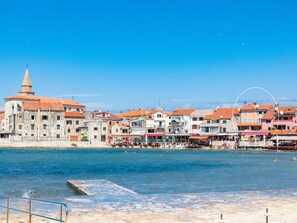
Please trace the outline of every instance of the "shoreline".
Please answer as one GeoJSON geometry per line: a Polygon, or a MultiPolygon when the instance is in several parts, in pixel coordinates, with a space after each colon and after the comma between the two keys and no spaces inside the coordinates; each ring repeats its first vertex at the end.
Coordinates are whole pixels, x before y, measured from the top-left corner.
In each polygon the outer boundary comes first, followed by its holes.
{"type": "MultiPolygon", "coordinates": [[[[265,212],[267,207],[269,210],[269,222],[282,222],[291,223],[296,222],[297,215],[295,209],[295,205],[297,201],[297,189],[286,189],[282,190],[274,190],[235,192],[217,192],[193,194],[168,194],[144,195],[118,196],[113,195],[99,196],[76,196],[63,199],[63,202],[67,203],[70,211],[67,222],[74,223],[79,222],[84,223],[91,222],[95,223],[99,222],[114,223],[131,223],[138,222],[142,223],[155,222],[166,223],[170,222],[177,223],[190,223],[194,222],[203,223],[219,223],[221,214],[223,214],[225,220],[229,223],[260,223],[265,222],[265,212]]],[[[14,222],[26,222],[27,218],[23,215],[12,213],[11,220],[14,222]]],[[[34,217],[33,222],[51,222],[34,217]]],[[[5,220],[4,210],[0,216],[1,222],[5,220]]]]}

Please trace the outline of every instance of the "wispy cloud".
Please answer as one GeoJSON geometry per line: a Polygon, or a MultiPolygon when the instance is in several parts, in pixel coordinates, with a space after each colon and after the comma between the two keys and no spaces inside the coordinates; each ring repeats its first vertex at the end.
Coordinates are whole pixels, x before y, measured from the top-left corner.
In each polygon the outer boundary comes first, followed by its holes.
{"type": "Polygon", "coordinates": [[[79,94],[75,93],[77,94],[70,94],[60,95],[57,97],[97,97],[102,95],[99,94],[95,94],[85,93],[79,94]]]}
{"type": "Polygon", "coordinates": [[[170,99],[171,102],[185,102],[189,100],[183,99],[170,99]]]}
{"type": "Polygon", "coordinates": [[[111,107],[113,106],[102,103],[98,102],[87,102],[89,103],[85,103],[83,104],[87,106],[86,107],[93,109],[108,109],[113,108],[111,107]]]}

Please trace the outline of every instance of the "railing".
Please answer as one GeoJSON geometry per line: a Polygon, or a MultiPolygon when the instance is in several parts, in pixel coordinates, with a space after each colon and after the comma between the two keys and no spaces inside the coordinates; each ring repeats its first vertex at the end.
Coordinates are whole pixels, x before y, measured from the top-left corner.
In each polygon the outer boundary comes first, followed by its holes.
{"type": "Polygon", "coordinates": [[[35,199],[29,198],[19,198],[17,197],[14,199],[26,201],[28,202],[28,211],[26,211],[12,207],[11,206],[11,197],[7,197],[7,206],[4,206],[0,205],[0,208],[2,208],[6,209],[6,222],[9,223],[10,217],[10,213],[11,211],[27,214],[29,219],[29,223],[32,223],[32,218],[33,216],[41,218],[46,219],[57,222],[64,223],[67,221],[68,213],[68,209],[67,205],[63,203],[55,202],[48,201],[35,199]],[[45,215],[39,214],[32,212],[33,204],[33,202],[59,206],[59,216],[58,218],[50,217],[45,215]]]}

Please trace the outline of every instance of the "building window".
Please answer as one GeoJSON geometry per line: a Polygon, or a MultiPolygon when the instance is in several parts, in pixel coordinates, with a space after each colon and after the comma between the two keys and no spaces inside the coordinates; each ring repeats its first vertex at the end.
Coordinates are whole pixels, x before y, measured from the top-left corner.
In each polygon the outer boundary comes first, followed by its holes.
{"type": "Polygon", "coordinates": [[[34,130],[35,129],[35,125],[33,124],[31,124],[31,130],[34,130]]]}
{"type": "Polygon", "coordinates": [[[94,139],[97,139],[97,135],[94,135],[94,139]]]}
{"type": "Polygon", "coordinates": [[[48,135],[44,134],[43,133],[43,137],[46,137],[48,135]]]}
{"type": "Polygon", "coordinates": [[[198,128],[197,125],[192,125],[192,129],[197,129],[198,128]]]}
{"type": "Polygon", "coordinates": [[[80,109],[79,108],[75,109],[78,111],[76,112],[80,112],[80,109]]]}
{"type": "Polygon", "coordinates": [[[77,125],[79,125],[79,121],[77,119],[76,124],[77,125]]]}
{"type": "Polygon", "coordinates": [[[57,120],[61,120],[61,116],[57,116],[57,120]]]}
{"type": "Polygon", "coordinates": [[[61,138],[60,134],[58,134],[57,133],[56,138],[61,138]]]}
{"type": "Polygon", "coordinates": [[[48,116],[47,115],[43,115],[42,118],[42,120],[48,120],[48,116]]]}
{"type": "Polygon", "coordinates": [[[197,121],[199,119],[197,117],[193,117],[192,120],[193,121],[197,121]]]}
{"type": "Polygon", "coordinates": [[[103,127],[103,131],[106,131],[106,127],[103,127]]]}
{"type": "Polygon", "coordinates": [[[157,114],[157,118],[162,118],[162,114],[157,114]]]}
{"type": "Polygon", "coordinates": [[[258,118],[257,121],[257,123],[261,123],[261,118],[258,118]]]}
{"type": "Polygon", "coordinates": [[[22,130],[22,125],[19,125],[19,129],[22,130]]]}
{"type": "Polygon", "coordinates": [[[67,120],[66,123],[68,125],[72,125],[72,121],[71,120],[67,120]]]}
{"type": "Polygon", "coordinates": [[[57,129],[60,130],[61,126],[59,125],[57,125],[57,129]]]}
{"type": "Polygon", "coordinates": [[[95,126],[94,131],[98,131],[98,128],[96,127],[95,126]]]}
{"type": "Polygon", "coordinates": [[[72,132],[71,131],[71,129],[68,129],[68,133],[72,132]]]}
{"type": "Polygon", "coordinates": [[[112,122],[110,120],[109,125],[112,125],[112,122]]]}
{"type": "Polygon", "coordinates": [[[34,134],[31,134],[32,137],[34,137],[34,134]]]}
{"type": "Polygon", "coordinates": [[[31,117],[31,120],[35,120],[35,116],[33,114],[31,117]]]}
{"type": "Polygon", "coordinates": [[[44,130],[47,129],[47,125],[44,124],[43,127],[44,130]]]}
{"type": "Polygon", "coordinates": [[[76,130],[76,133],[80,132],[80,129],[78,127],[76,130]]]}
{"type": "Polygon", "coordinates": [[[118,133],[118,129],[116,129],[116,133],[118,133]]]}
{"type": "Polygon", "coordinates": [[[203,121],[205,119],[203,117],[199,117],[199,121],[203,121]]]}
{"type": "Polygon", "coordinates": [[[122,132],[126,134],[128,133],[128,129],[123,129],[122,132]]]}

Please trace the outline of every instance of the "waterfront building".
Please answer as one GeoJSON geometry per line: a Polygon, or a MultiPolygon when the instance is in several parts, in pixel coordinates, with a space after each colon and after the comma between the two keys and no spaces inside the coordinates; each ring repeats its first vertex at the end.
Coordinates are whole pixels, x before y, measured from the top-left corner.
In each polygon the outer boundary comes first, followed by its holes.
{"type": "Polygon", "coordinates": [[[257,104],[255,101],[253,104],[249,104],[245,105],[240,108],[240,122],[238,125],[238,130],[241,131],[261,131],[262,123],[262,118],[268,111],[273,106],[269,104],[257,104]]]}
{"type": "Polygon", "coordinates": [[[205,117],[214,113],[214,111],[212,110],[195,110],[191,115],[191,127],[192,131],[190,132],[194,135],[198,135],[201,134],[201,126],[204,122],[205,117]]]}
{"type": "Polygon", "coordinates": [[[32,89],[32,85],[28,69],[27,67],[21,89],[19,93],[11,97],[5,98],[5,104],[4,131],[16,140],[28,140],[32,141],[37,140],[62,140],[71,139],[76,141],[79,140],[79,135],[81,135],[80,128],[84,126],[84,122],[85,106],[73,100],[36,96],[32,89]]]}
{"type": "Polygon", "coordinates": [[[282,106],[280,107],[271,107],[267,112],[262,118],[262,130],[264,131],[279,130],[292,130],[296,125],[297,127],[297,121],[296,117],[297,113],[297,107],[295,106],[282,106]]]}
{"type": "Polygon", "coordinates": [[[234,133],[238,131],[237,125],[239,118],[239,113],[238,108],[217,108],[214,112],[213,114],[207,115],[206,115],[204,119],[203,124],[201,124],[201,134],[204,135],[212,135],[212,136],[216,135],[220,133],[225,133],[222,135],[229,133],[234,133]]]}
{"type": "Polygon", "coordinates": [[[129,122],[121,117],[117,115],[108,112],[96,111],[92,113],[93,118],[100,121],[102,123],[101,132],[101,141],[104,142],[108,142],[109,144],[113,144],[116,139],[121,140],[118,138],[125,137],[130,133],[129,122]],[[122,130],[120,126],[124,127],[122,128],[122,130]]]}
{"type": "Polygon", "coordinates": [[[192,133],[192,115],[198,110],[194,109],[179,109],[174,111],[173,111],[171,119],[171,133],[176,134],[186,134],[188,135],[192,133]]]}
{"type": "Polygon", "coordinates": [[[4,127],[4,122],[5,116],[4,111],[0,111],[0,135],[2,131],[3,133],[4,127]]]}

